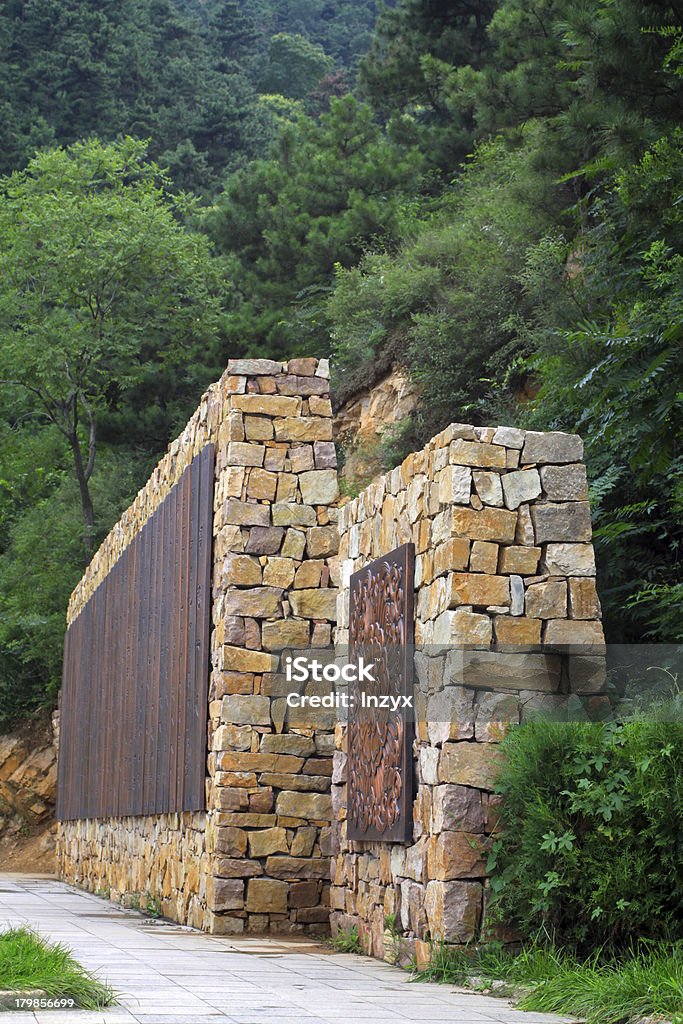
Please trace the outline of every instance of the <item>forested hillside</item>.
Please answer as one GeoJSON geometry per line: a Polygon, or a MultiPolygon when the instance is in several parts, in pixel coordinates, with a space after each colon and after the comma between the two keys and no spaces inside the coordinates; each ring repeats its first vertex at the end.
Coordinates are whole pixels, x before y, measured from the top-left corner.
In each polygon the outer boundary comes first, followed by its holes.
{"type": "Polygon", "coordinates": [[[79,0],[15,0],[0,11],[0,376],[0,721],[51,699],[57,688],[66,600],[87,559],[229,356],[332,353],[337,396],[342,398],[394,361],[406,366],[423,395],[416,415],[385,440],[387,465],[453,419],[579,431],[586,439],[604,608],[609,639],[673,641],[682,637],[682,480],[683,10],[676,4],[630,0],[400,0],[388,7],[368,2],[146,0],[100,4],[79,0]]]}

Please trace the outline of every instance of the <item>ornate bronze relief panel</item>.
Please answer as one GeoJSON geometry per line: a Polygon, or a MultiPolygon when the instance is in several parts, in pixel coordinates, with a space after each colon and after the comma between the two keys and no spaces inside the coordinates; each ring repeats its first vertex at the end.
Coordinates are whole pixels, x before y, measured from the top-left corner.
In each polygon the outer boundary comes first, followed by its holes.
{"type": "Polygon", "coordinates": [[[406,544],[369,564],[350,578],[349,661],[357,663],[362,656],[365,665],[373,665],[374,681],[363,680],[351,684],[348,732],[348,838],[355,840],[405,841],[410,838],[412,830],[412,762],[413,716],[409,708],[401,707],[403,697],[412,697],[414,589],[414,545],[406,544]],[[367,707],[368,698],[378,697],[379,707],[367,707]]]}

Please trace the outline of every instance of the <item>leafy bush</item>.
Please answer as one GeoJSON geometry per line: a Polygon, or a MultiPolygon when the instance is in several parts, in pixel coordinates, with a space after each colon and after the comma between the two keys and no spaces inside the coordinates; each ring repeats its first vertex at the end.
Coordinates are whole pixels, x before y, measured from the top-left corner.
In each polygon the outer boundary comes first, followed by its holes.
{"type": "Polygon", "coordinates": [[[580,951],[603,946],[619,948],[641,939],[683,940],[683,878],[680,867],[683,802],[683,724],[679,721],[636,718],[623,724],[533,722],[510,733],[503,744],[508,757],[499,777],[498,790],[504,797],[500,836],[493,845],[489,866],[492,871],[493,915],[519,928],[526,937],[542,931],[580,951]]]}

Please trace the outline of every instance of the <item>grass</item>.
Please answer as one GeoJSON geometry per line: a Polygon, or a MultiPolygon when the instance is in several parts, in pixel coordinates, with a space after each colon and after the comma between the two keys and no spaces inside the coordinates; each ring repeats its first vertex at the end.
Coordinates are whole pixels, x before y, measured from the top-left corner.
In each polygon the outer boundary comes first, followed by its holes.
{"type": "Polygon", "coordinates": [[[493,946],[468,951],[450,950],[442,945],[434,948],[430,966],[416,976],[420,979],[462,984],[473,976],[483,979],[505,981],[510,990],[520,992],[517,1003],[520,1009],[574,1015],[590,1024],[619,1024],[646,1016],[660,1016],[679,1024],[683,1024],[683,944],[652,943],[642,943],[619,956],[602,955],[599,951],[586,960],[579,960],[569,952],[548,946],[532,945],[514,955],[493,946]]]}
{"type": "Polygon", "coordinates": [[[361,953],[362,949],[360,943],[357,925],[353,926],[348,929],[340,929],[334,937],[330,940],[333,947],[337,952],[346,953],[361,953]]]}
{"type": "Polygon", "coordinates": [[[63,945],[50,943],[34,932],[24,927],[0,933],[0,989],[9,990],[37,989],[43,991],[51,998],[73,998],[78,1006],[87,1009],[95,1009],[110,1005],[114,999],[112,989],[98,981],[86,972],[63,945]]]}

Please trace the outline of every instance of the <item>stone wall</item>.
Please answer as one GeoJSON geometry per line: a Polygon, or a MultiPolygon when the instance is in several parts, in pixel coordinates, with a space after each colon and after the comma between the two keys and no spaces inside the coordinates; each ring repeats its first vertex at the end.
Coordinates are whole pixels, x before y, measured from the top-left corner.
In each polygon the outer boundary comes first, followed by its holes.
{"type": "Polygon", "coordinates": [[[603,645],[582,441],[578,436],[454,424],[339,510],[339,529],[343,586],[339,594],[337,644],[348,642],[348,588],[351,574],[368,562],[409,541],[415,544],[416,719],[413,836],[411,843],[353,842],[346,838],[346,727],[338,724],[332,789],[335,823],[331,925],[334,930],[358,926],[363,947],[374,956],[394,955],[396,943],[385,933],[386,915],[392,915],[401,958],[425,957],[428,938],[461,945],[477,938],[485,915],[487,853],[497,824],[499,801],[491,789],[499,758],[496,746],[510,725],[541,711],[564,713],[570,700],[596,711],[603,700],[603,645]]]}
{"type": "Polygon", "coordinates": [[[283,364],[269,360],[232,360],[221,380],[206,392],[196,413],[102,545],[72,596],[67,620],[72,623],[124,550],[200,450],[211,441],[216,447],[214,506],[211,660],[209,695],[206,812],[62,822],[57,836],[60,876],[91,890],[155,901],[166,916],[215,932],[320,930],[328,927],[332,733],[324,728],[289,729],[270,697],[278,650],[286,645],[327,646],[330,642],[338,580],[336,505],[338,496],[326,360],[296,359],[283,364]]]}

